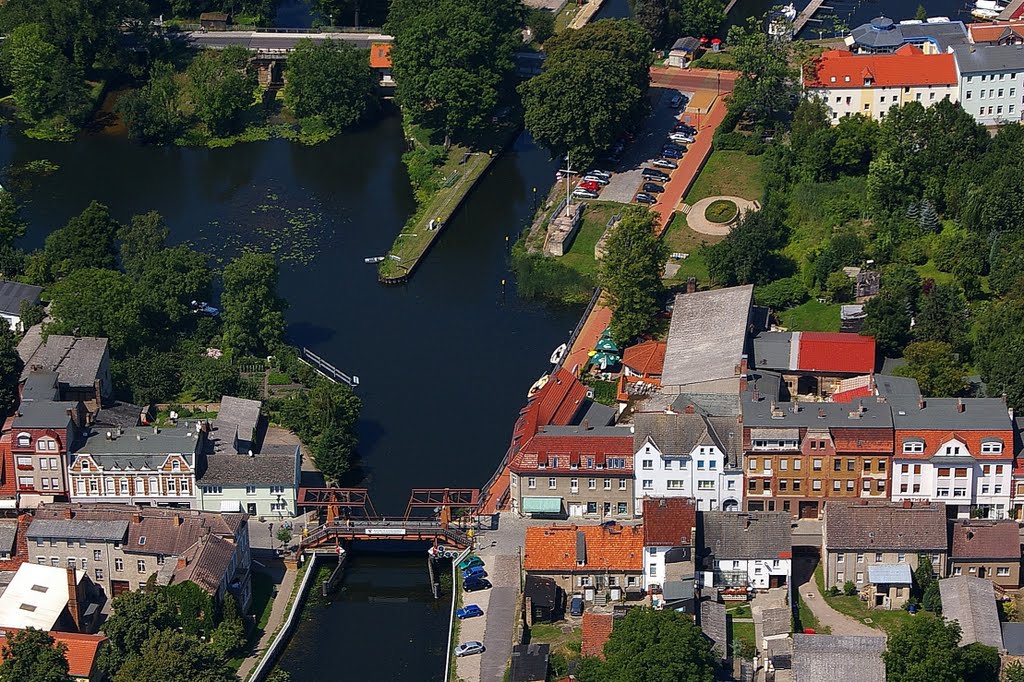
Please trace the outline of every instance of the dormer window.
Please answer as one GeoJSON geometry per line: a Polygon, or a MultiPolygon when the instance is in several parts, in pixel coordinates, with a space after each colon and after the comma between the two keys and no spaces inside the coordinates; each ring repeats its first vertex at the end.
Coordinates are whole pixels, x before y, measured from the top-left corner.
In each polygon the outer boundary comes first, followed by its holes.
{"type": "Polygon", "coordinates": [[[29,447],[31,444],[31,435],[27,433],[20,433],[17,437],[17,442],[19,447],[29,447]]]}
{"type": "Polygon", "coordinates": [[[90,465],[88,461],[83,460],[81,463],[81,470],[84,472],[90,471],[90,465]]]}
{"type": "Polygon", "coordinates": [[[945,446],[945,455],[959,455],[961,450],[960,446],[945,446]]]}
{"type": "Polygon", "coordinates": [[[558,468],[558,457],[556,456],[550,458],[550,466],[553,468],[558,468]]]}
{"type": "Polygon", "coordinates": [[[992,454],[1001,453],[1003,448],[1002,443],[995,441],[990,441],[986,442],[983,442],[981,446],[981,453],[992,454]]]}
{"type": "Polygon", "coordinates": [[[835,83],[837,80],[835,76],[831,76],[830,78],[830,82],[835,83]]]}
{"type": "Polygon", "coordinates": [[[173,471],[178,472],[181,468],[180,461],[176,460],[174,460],[171,467],[173,471]]]}
{"type": "Polygon", "coordinates": [[[56,445],[56,441],[50,438],[44,438],[37,441],[36,446],[36,451],[56,451],[57,447],[56,445]]]}
{"type": "Polygon", "coordinates": [[[920,441],[908,441],[903,443],[903,453],[908,454],[919,454],[924,452],[924,443],[920,441]]]}
{"type": "Polygon", "coordinates": [[[849,75],[845,75],[847,76],[844,76],[844,82],[850,82],[851,80],[850,76],[849,75]]]}

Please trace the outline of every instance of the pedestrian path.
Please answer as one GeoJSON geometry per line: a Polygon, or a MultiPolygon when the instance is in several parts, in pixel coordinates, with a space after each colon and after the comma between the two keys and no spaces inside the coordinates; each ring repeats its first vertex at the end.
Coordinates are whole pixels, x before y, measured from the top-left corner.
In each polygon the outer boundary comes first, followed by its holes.
{"type": "Polygon", "coordinates": [[[814,615],[820,626],[826,626],[830,628],[833,635],[852,635],[878,637],[885,637],[886,633],[882,630],[872,628],[858,621],[835,610],[826,602],[819,589],[813,575],[813,571],[807,571],[810,577],[805,583],[799,586],[799,597],[814,615]]]}
{"type": "Polygon", "coordinates": [[[255,648],[251,652],[242,662],[237,673],[239,680],[246,680],[266,651],[274,637],[286,618],[291,595],[297,578],[297,571],[293,569],[287,569],[284,574],[275,596],[268,621],[255,648]]]}

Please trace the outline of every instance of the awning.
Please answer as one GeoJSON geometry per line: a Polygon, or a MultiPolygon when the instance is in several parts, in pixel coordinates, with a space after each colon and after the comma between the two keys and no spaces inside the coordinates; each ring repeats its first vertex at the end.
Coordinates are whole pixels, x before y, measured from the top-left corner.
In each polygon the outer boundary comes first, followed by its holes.
{"type": "Polygon", "coordinates": [[[523,497],[522,501],[523,505],[523,513],[547,513],[556,514],[561,512],[562,506],[562,497],[523,497]]]}
{"type": "Polygon", "coordinates": [[[15,509],[17,506],[15,499],[0,499],[0,509],[15,509]]]}
{"type": "Polygon", "coordinates": [[[236,500],[232,501],[224,500],[220,504],[220,512],[241,512],[242,510],[241,503],[236,500]]]}

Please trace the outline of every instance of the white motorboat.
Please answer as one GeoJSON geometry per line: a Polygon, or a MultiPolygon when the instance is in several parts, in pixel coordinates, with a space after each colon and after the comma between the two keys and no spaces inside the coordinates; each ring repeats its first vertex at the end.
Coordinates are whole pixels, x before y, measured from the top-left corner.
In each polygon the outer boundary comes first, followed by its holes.
{"type": "Polygon", "coordinates": [[[992,20],[998,18],[1002,12],[994,10],[979,8],[977,7],[971,10],[971,15],[976,18],[986,20],[992,20]]]}
{"type": "Polygon", "coordinates": [[[557,364],[561,361],[565,354],[568,348],[567,344],[563,343],[555,349],[550,357],[551,364],[557,364]]]}
{"type": "Polygon", "coordinates": [[[791,39],[793,36],[793,24],[797,16],[797,10],[792,2],[786,6],[780,7],[770,14],[768,22],[768,34],[774,38],[791,39]]]}
{"type": "Polygon", "coordinates": [[[999,12],[1003,11],[1005,9],[1005,5],[1001,4],[996,0],[977,0],[974,4],[974,8],[980,10],[989,10],[999,12]]]}
{"type": "Polygon", "coordinates": [[[532,385],[528,393],[528,399],[533,397],[545,386],[549,379],[549,375],[544,375],[539,379],[532,385]]]}

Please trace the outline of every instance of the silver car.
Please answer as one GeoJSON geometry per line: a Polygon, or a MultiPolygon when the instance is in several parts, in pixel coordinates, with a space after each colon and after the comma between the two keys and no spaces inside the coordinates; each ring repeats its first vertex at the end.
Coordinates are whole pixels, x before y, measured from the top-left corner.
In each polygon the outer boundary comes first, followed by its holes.
{"type": "Polygon", "coordinates": [[[481,641],[472,640],[474,641],[468,641],[458,645],[455,649],[455,656],[460,657],[478,654],[482,653],[486,649],[481,641]]]}
{"type": "Polygon", "coordinates": [[[595,192],[581,188],[576,188],[572,193],[573,198],[590,199],[597,199],[600,195],[596,192],[595,192]]]}

